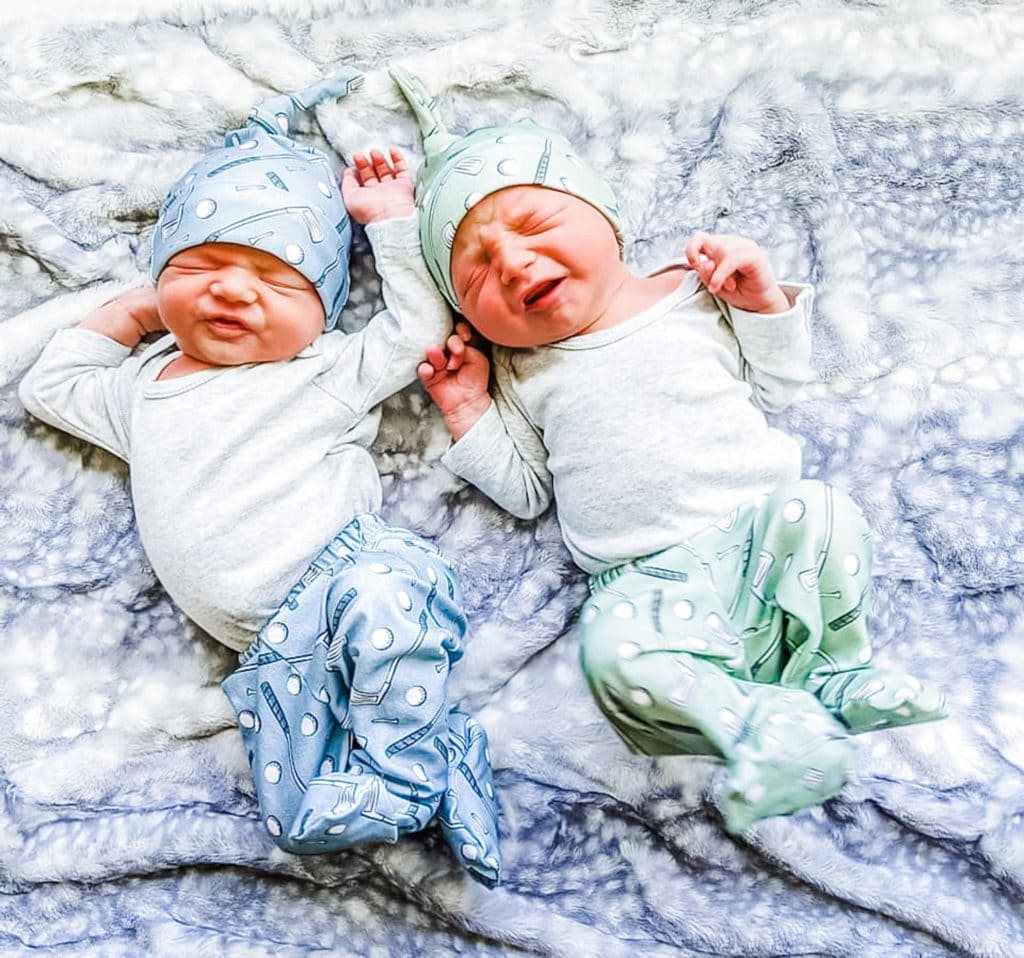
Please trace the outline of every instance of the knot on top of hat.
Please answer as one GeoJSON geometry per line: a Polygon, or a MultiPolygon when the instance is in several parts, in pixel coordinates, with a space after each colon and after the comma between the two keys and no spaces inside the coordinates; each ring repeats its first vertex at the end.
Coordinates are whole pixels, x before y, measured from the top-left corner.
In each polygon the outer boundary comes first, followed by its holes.
{"type": "Polygon", "coordinates": [[[421,131],[425,156],[424,164],[428,168],[435,164],[448,148],[459,139],[448,131],[440,116],[435,99],[431,97],[419,77],[400,67],[389,68],[389,73],[399,87],[414,113],[421,131]]]}
{"type": "Polygon", "coordinates": [[[345,67],[328,77],[298,91],[279,94],[262,100],[251,109],[246,123],[258,125],[270,133],[289,135],[292,123],[298,113],[306,111],[327,98],[339,99],[360,88],[364,82],[364,76],[360,71],[345,67]]]}

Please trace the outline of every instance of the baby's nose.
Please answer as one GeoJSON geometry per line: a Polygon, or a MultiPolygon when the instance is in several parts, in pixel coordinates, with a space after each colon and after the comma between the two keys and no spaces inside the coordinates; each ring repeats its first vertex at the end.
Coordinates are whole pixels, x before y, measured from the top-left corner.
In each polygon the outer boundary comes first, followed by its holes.
{"type": "Polygon", "coordinates": [[[250,272],[242,267],[232,266],[226,266],[217,270],[210,281],[210,290],[215,296],[233,302],[252,303],[256,298],[256,292],[254,280],[250,272]]]}
{"type": "Polygon", "coordinates": [[[520,278],[536,259],[535,254],[525,245],[519,242],[511,241],[503,244],[500,258],[502,279],[503,284],[509,284],[520,278]]]}

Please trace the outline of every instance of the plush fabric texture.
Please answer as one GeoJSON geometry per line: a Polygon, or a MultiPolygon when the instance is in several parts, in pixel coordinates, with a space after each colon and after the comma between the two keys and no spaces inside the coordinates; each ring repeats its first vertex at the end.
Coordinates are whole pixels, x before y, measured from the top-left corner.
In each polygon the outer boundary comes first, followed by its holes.
{"type": "MultiPolygon", "coordinates": [[[[65,19],[33,6],[0,31],[0,881],[0,952],[12,956],[268,955],[533,955],[676,958],[681,955],[1017,956],[1024,940],[1024,654],[1024,465],[1023,255],[1024,25],[1017,2],[970,0],[859,3],[842,0],[687,0],[470,2],[149,0],[128,14],[83,4],[65,19]],[[26,417],[15,384],[48,335],[146,275],[157,208],[177,178],[268,94],[305,87],[346,64],[366,73],[364,88],[297,123],[296,138],[325,151],[338,169],[352,151],[397,143],[419,164],[420,128],[386,70],[398,64],[421,76],[452,131],[532,119],[563,134],[618,193],[626,256],[639,270],[677,256],[695,228],[745,233],[765,244],[778,275],[815,284],[814,364],[822,380],[774,422],[800,439],[807,476],[834,482],[861,506],[875,535],[874,591],[868,614],[876,664],[913,670],[946,691],[949,719],[860,737],[851,781],[827,804],[728,836],[718,809],[721,767],[704,758],[631,756],[599,712],[581,675],[571,617],[587,595],[549,513],[536,522],[513,521],[437,465],[448,439],[418,385],[387,402],[375,451],[385,480],[384,518],[433,539],[460,571],[470,629],[450,694],[487,732],[502,816],[503,885],[490,891],[464,875],[435,826],[398,842],[319,857],[279,852],[260,826],[242,743],[220,684],[235,657],[189,625],[160,590],[139,547],[122,465],[26,417]]],[[[344,329],[359,327],[380,304],[367,244],[356,229],[344,329]]]]}

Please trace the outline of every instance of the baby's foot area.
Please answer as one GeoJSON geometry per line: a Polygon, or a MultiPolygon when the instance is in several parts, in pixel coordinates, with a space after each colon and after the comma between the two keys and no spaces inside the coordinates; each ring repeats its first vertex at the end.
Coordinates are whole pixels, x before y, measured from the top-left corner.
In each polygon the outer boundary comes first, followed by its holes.
{"type": "Polygon", "coordinates": [[[438,820],[448,842],[458,859],[477,880],[490,887],[499,883],[501,863],[498,826],[498,810],[487,746],[486,734],[481,726],[463,713],[453,710],[449,717],[449,771],[448,786],[442,797],[438,820]]]}
{"type": "Polygon", "coordinates": [[[838,673],[827,680],[816,694],[823,705],[855,733],[938,720],[947,716],[944,697],[937,688],[900,671],[869,666],[865,668],[838,673]]]}
{"type": "Polygon", "coordinates": [[[719,804],[728,832],[739,833],[756,821],[768,817],[790,814],[823,802],[839,792],[854,762],[856,750],[845,729],[823,709],[820,714],[806,713],[795,716],[772,716],[745,742],[737,747],[735,757],[728,761],[728,770],[719,804]]]}
{"type": "Polygon", "coordinates": [[[411,813],[415,810],[408,799],[393,795],[386,789],[382,779],[377,775],[337,772],[323,775],[310,781],[287,838],[293,849],[309,852],[325,852],[367,843],[395,843],[400,835],[422,827],[411,813]]]}

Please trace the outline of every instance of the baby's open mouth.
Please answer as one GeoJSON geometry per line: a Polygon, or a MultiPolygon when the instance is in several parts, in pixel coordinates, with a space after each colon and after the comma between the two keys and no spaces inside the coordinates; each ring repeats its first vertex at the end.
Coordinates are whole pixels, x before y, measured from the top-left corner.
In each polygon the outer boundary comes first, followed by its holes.
{"type": "Polygon", "coordinates": [[[206,321],[211,325],[219,329],[232,330],[243,330],[246,328],[245,324],[238,320],[227,317],[215,316],[217,317],[211,317],[206,321]]]}
{"type": "Polygon", "coordinates": [[[524,300],[524,305],[530,307],[538,303],[555,290],[561,283],[562,279],[554,279],[542,283],[530,290],[524,300]]]}

